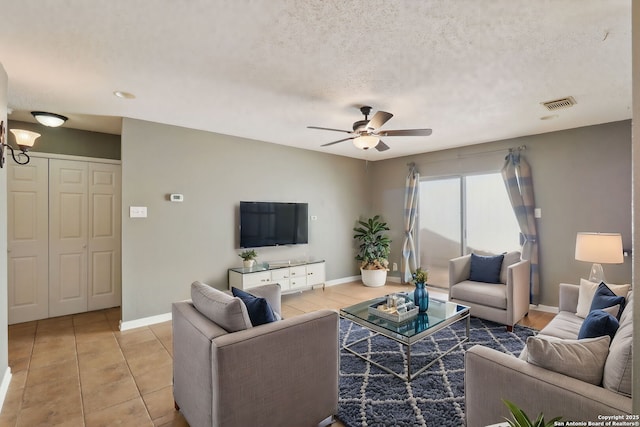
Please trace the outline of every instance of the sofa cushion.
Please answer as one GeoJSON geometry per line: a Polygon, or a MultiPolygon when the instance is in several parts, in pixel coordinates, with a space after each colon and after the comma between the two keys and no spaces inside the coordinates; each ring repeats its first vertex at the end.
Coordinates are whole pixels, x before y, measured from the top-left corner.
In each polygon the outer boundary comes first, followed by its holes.
{"type": "MultiPolygon", "coordinates": [[[[581,279],[580,282],[578,302],[576,313],[579,317],[585,318],[589,314],[593,298],[598,288],[599,283],[589,281],[585,279],[581,279]]],[[[614,293],[619,296],[626,296],[630,288],[628,284],[623,285],[607,284],[609,288],[614,293]]]]}
{"type": "Polygon", "coordinates": [[[615,316],[603,310],[597,309],[591,311],[584,320],[578,335],[578,339],[593,338],[608,335],[612,340],[619,326],[619,323],[615,316]]]}
{"type": "Polygon", "coordinates": [[[504,258],[504,254],[489,256],[483,256],[472,253],[470,263],[470,273],[469,280],[478,282],[493,283],[500,283],[500,275],[502,264],[504,258]]]}
{"type": "Polygon", "coordinates": [[[495,284],[481,283],[467,280],[456,284],[451,288],[450,292],[451,298],[467,302],[506,310],[507,306],[506,285],[502,284],[495,284]]]}
{"type": "Polygon", "coordinates": [[[614,316],[618,319],[624,309],[626,292],[625,291],[625,296],[617,296],[604,282],[599,284],[591,304],[590,311],[609,308],[616,308],[614,316]]]}
{"type": "Polygon", "coordinates": [[[245,305],[252,324],[254,327],[260,325],[273,322],[277,320],[271,307],[265,298],[258,297],[239,289],[232,287],[232,294],[242,300],[245,305]]]}
{"type": "Polygon", "coordinates": [[[576,314],[565,311],[560,311],[540,332],[541,335],[546,335],[566,339],[577,339],[580,329],[584,319],[577,316],[576,314]]]}
{"type": "Polygon", "coordinates": [[[508,275],[508,267],[512,265],[521,261],[521,256],[520,252],[516,251],[505,253],[502,263],[500,275],[500,282],[506,284],[508,275]]]}
{"type": "Polygon", "coordinates": [[[610,337],[606,335],[601,337],[579,340],[571,340],[537,336],[527,338],[526,344],[527,350],[527,359],[529,363],[599,386],[602,382],[604,365],[609,351],[610,337]]]}
{"type": "Polygon", "coordinates": [[[228,295],[221,291],[197,281],[191,284],[191,296],[193,304],[198,311],[228,332],[234,332],[250,328],[252,325],[245,305],[239,298],[228,295]]]}
{"type": "Polygon", "coordinates": [[[603,386],[608,389],[631,397],[631,391],[632,385],[631,381],[632,359],[633,321],[633,292],[630,292],[627,301],[626,307],[621,316],[620,321],[620,325],[611,343],[609,355],[605,364],[603,379],[603,386]]]}

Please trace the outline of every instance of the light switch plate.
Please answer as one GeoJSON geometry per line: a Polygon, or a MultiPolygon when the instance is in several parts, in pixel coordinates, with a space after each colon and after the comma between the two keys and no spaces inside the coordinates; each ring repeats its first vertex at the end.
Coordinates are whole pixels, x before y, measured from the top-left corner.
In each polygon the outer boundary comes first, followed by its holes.
{"type": "Polygon", "coordinates": [[[146,218],[147,216],[147,207],[144,207],[130,206],[130,218],[146,218]]]}

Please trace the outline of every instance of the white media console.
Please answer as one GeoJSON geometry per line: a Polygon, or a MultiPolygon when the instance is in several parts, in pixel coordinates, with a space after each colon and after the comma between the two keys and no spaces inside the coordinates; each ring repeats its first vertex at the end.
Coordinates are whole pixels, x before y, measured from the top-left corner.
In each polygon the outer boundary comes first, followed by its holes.
{"type": "Polygon", "coordinates": [[[233,268],[228,270],[229,289],[233,287],[244,290],[250,289],[257,286],[272,283],[278,283],[281,287],[282,293],[289,293],[309,289],[317,285],[323,285],[325,281],[325,261],[322,260],[296,263],[286,263],[270,264],[268,267],[264,266],[257,266],[249,268],[233,268]]]}

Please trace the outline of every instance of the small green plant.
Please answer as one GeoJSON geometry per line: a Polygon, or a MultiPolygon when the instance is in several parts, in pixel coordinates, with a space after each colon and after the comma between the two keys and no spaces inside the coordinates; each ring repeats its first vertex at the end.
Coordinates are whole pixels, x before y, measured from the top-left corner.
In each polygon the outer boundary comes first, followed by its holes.
{"type": "Polygon", "coordinates": [[[379,215],[374,216],[365,221],[361,220],[358,221],[359,226],[352,229],[356,234],[352,237],[360,241],[359,251],[355,259],[361,262],[361,268],[367,270],[379,270],[381,269],[388,270],[388,258],[390,251],[390,245],[391,241],[388,236],[383,233],[389,230],[387,223],[382,221],[379,215]]]}
{"type": "Polygon", "coordinates": [[[527,415],[518,407],[513,403],[507,400],[503,399],[503,401],[508,408],[511,413],[513,420],[506,418],[505,419],[511,427],[553,427],[556,422],[562,419],[562,417],[557,417],[553,419],[548,422],[545,422],[544,417],[541,412],[534,421],[531,421],[527,415]]]}
{"type": "Polygon", "coordinates": [[[426,283],[428,279],[428,271],[418,268],[412,275],[413,280],[414,284],[417,283],[426,283]]]}
{"type": "Polygon", "coordinates": [[[253,249],[249,249],[241,252],[239,255],[244,261],[254,260],[257,256],[257,254],[255,250],[253,249]]]}

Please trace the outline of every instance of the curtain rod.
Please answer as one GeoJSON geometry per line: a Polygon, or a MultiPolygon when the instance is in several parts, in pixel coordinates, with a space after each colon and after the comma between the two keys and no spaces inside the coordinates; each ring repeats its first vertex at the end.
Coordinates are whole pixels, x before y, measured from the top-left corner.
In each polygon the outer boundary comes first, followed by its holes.
{"type": "MultiPolygon", "coordinates": [[[[453,160],[485,155],[490,154],[503,152],[507,151],[507,152],[511,153],[515,151],[524,151],[527,149],[526,145],[522,145],[517,147],[504,148],[492,150],[473,152],[475,153],[462,154],[458,154],[454,157],[434,160],[424,162],[420,162],[420,164],[439,163],[445,161],[449,161],[453,160]]],[[[405,165],[408,167],[416,167],[416,162],[410,162],[405,165]]]]}

